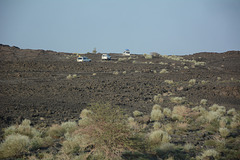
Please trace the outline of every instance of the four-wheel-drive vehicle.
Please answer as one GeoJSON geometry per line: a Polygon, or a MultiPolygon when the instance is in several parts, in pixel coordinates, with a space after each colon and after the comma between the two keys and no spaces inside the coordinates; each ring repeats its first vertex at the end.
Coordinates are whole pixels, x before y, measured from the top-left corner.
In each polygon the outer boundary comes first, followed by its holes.
{"type": "Polygon", "coordinates": [[[108,54],[103,54],[102,56],[102,60],[111,60],[111,56],[108,54]]]}
{"type": "Polygon", "coordinates": [[[124,50],[123,55],[128,56],[132,55],[130,54],[130,50],[129,49],[125,49],[125,52],[124,50]]]}
{"type": "Polygon", "coordinates": [[[91,59],[90,59],[86,57],[78,57],[77,60],[77,62],[91,62],[91,59]]]}

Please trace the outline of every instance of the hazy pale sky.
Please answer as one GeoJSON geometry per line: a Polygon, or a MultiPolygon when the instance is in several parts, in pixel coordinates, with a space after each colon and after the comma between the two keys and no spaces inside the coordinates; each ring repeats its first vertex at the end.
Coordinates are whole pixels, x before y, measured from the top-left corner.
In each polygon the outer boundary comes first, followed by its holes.
{"type": "Polygon", "coordinates": [[[40,49],[78,53],[82,53],[91,52],[95,46],[98,52],[103,52],[122,53],[127,47],[133,53],[144,53],[157,52],[161,54],[189,54],[206,51],[211,52],[222,52],[230,50],[240,50],[240,0],[0,0],[0,43],[19,47],[25,49],[40,49]]]}

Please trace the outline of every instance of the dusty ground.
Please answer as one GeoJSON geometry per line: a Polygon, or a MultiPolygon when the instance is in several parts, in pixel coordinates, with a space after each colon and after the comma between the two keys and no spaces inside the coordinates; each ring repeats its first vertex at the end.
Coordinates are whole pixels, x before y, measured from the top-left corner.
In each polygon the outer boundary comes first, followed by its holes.
{"type": "MultiPolygon", "coordinates": [[[[80,111],[92,102],[106,102],[123,107],[130,115],[135,109],[149,114],[154,104],[153,99],[154,95],[171,92],[172,96],[185,97],[193,107],[199,103],[201,99],[207,99],[210,105],[216,103],[227,108],[235,108],[239,111],[240,103],[240,51],[234,51],[222,53],[201,53],[185,56],[184,59],[206,62],[206,65],[193,67],[193,63],[177,61],[157,56],[150,59],[145,59],[143,55],[133,55],[131,59],[120,61],[117,59],[124,58],[121,54],[110,54],[114,60],[108,61],[101,61],[101,54],[87,54],[86,56],[93,61],[89,63],[78,63],[76,60],[77,55],[40,50],[23,50],[16,47],[11,47],[4,45],[0,45],[0,130],[12,124],[20,123],[25,118],[30,119],[33,125],[48,126],[54,123],[58,123],[72,119],[77,121],[80,111]],[[193,86],[189,86],[188,81],[191,79],[196,79],[197,83],[193,86]],[[67,79],[69,74],[76,74],[77,78],[67,79]],[[158,73],[165,68],[169,73],[162,74],[158,73]],[[173,80],[174,84],[168,84],[164,82],[166,80],[173,80]],[[202,84],[203,79],[208,83],[202,84]],[[118,71],[118,74],[113,74],[114,71],[118,71]],[[187,65],[189,69],[183,68],[187,65]],[[160,62],[168,64],[159,64],[160,62]]],[[[164,102],[165,107],[173,107],[168,102],[164,102]]]]}

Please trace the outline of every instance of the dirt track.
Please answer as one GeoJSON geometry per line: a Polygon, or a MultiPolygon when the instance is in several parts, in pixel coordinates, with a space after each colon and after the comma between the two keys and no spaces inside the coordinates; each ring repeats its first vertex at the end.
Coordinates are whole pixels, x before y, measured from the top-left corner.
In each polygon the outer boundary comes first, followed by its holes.
{"type": "MultiPolygon", "coordinates": [[[[143,55],[133,55],[131,59],[120,61],[117,59],[124,58],[121,54],[110,54],[114,60],[108,61],[101,61],[101,54],[87,54],[86,56],[93,61],[89,63],[76,63],[76,55],[39,50],[23,50],[16,47],[11,47],[4,45],[0,45],[0,108],[0,129],[19,122],[26,118],[31,120],[34,125],[47,126],[54,123],[58,123],[72,119],[77,121],[80,111],[92,102],[106,102],[123,107],[130,115],[135,109],[149,114],[154,103],[153,100],[154,95],[168,93],[178,97],[186,97],[190,107],[193,107],[199,103],[201,99],[207,99],[210,105],[216,103],[227,108],[233,108],[240,109],[240,52],[236,51],[221,53],[200,53],[183,57],[186,59],[206,62],[206,65],[193,68],[193,64],[188,62],[184,64],[180,61],[177,61],[158,56],[151,59],[145,59],[143,55]],[[196,84],[190,87],[188,82],[191,79],[196,79],[196,84]],[[69,74],[76,74],[77,78],[67,79],[69,74]],[[164,82],[166,80],[173,80],[175,84],[168,84],[164,82]],[[169,73],[158,73],[163,69],[167,69],[169,73]],[[205,85],[201,83],[203,80],[208,81],[205,85]],[[112,74],[115,70],[119,74],[112,74]],[[160,62],[168,64],[159,64],[160,62]],[[184,68],[186,65],[189,69],[184,68]]],[[[171,104],[166,101],[162,105],[172,108],[171,104]]]]}

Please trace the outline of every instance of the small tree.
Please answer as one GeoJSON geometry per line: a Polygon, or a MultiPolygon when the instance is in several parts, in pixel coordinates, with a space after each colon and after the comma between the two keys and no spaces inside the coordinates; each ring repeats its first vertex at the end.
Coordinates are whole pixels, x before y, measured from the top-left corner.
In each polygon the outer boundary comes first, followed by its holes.
{"type": "Polygon", "coordinates": [[[103,154],[104,159],[121,159],[121,156],[124,151],[133,151],[140,150],[136,148],[141,148],[143,141],[139,139],[133,131],[128,127],[127,118],[123,113],[122,109],[118,107],[113,107],[108,104],[94,104],[88,109],[92,111],[92,114],[88,115],[92,123],[78,129],[74,134],[80,135],[89,138],[85,138],[85,146],[80,146],[81,148],[90,149],[90,152],[85,156],[89,157],[94,156],[99,153],[103,154]]]}
{"type": "Polygon", "coordinates": [[[95,47],[92,52],[94,54],[98,53],[97,52],[96,47],[95,47]]]}

